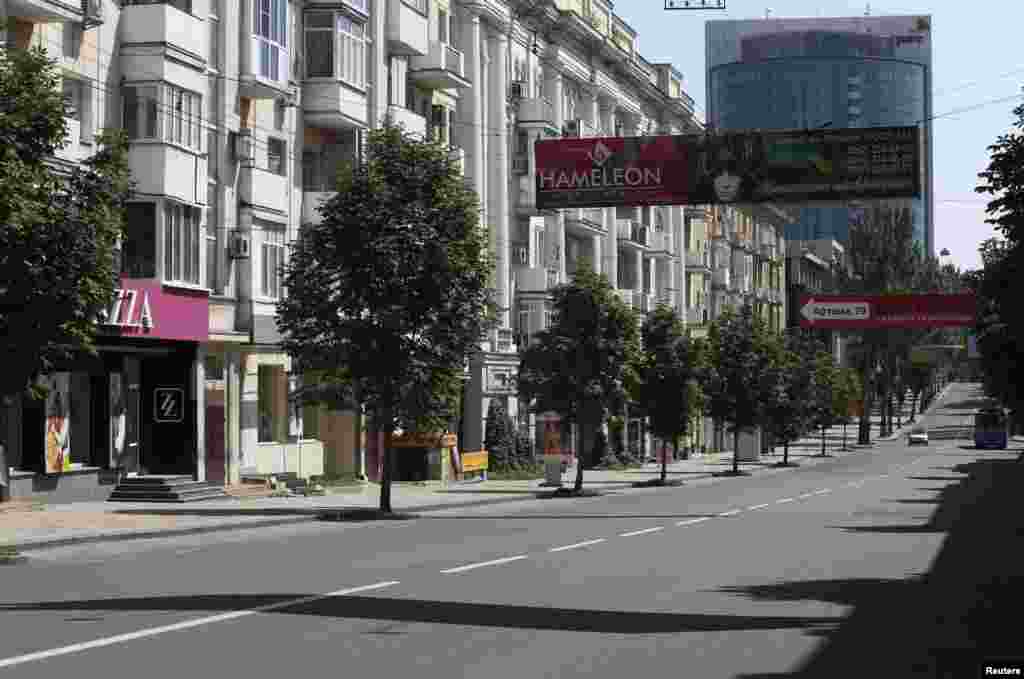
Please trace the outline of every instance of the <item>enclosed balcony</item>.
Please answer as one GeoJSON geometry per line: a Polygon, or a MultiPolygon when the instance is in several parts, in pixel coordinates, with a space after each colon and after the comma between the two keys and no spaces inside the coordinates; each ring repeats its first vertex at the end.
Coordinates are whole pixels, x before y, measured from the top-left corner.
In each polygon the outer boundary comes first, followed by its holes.
{"type": "Polygon", "coordinates": [[[303,113],[306,124],[327,129],[342,130],[366,127],[369,120],[367,98],[365,91],[350,87],[335,79],[308,79],[303,81],[303,102],[307,102],[303,113]]]}
{"type": "Polygon", "coordinates": [[[208,0],[195,0],[191,3],[171,2],[129,4],[123,7],[119,23],[121,47],[126,56],[130,53],[131,57],[122,60],[125,76],[130,80],[152,80],[163,76],[168,69],[168,65],[164,63],[167,58],[184,63],[195,68],[205,69],[208,50],[208,30],[202,17],[209,13],[208,0]],[[151,46],[161,46],[165,49],[153,52],[151,46]],[[137,44],[139,48],[129,47],[137,44]]]}
{"type": "Polygon", "coordinates": [[[429,9],[428,0],[386,0],[387,8],[387,27],[386,32],[390,50],[394,54],[417,55],[426,55],[429,51],[428,25],[429,9]]]}
{"type": "Polygon", "coordinates": [[[408,78],[422,87],[434,89],[468,88],[471,84],[465,74],[464,54],[453,46],[437,41],[431,41],[427,55],[411,57],[408,78]]]}

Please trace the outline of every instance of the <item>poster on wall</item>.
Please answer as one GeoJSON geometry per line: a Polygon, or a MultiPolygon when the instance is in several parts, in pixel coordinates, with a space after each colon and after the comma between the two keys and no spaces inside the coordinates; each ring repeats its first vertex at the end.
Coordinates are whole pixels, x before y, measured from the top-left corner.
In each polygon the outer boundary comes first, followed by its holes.
{"type": "Polygon", "coordinates": [[[49,391],[46,401],[44,428],[45,426],[44,441],[45,473],[52,474],[70,470],[71,466],[70,455],[70,373],[63,372],[49,375],[44,378],[44,382],[49,391]]]}

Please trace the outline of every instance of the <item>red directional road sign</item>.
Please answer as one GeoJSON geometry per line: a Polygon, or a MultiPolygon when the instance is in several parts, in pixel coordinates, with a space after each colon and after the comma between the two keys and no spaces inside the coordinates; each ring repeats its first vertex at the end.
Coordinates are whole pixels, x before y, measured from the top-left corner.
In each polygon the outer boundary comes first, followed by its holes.
{"type": "Polygon", "coordinates": [[[975,296],[970,294],[868,295],[818,295],[810,294],[801,296],[799,303],[800,321],[801,327],[828,329],[853,329],[915,327],[939,327],[972,326],[975,321],[975,296]]]}

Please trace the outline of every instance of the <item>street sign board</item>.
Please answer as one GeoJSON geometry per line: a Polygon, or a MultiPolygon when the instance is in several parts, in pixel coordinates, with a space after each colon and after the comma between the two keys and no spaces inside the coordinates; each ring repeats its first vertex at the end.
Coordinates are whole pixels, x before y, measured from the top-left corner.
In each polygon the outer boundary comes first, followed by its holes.
{"type": "Polygon", "coordinates": [[[810,294],[801,296],[799,303],[801,327],[828,329],[852,329],[918,327],[952,327],[973,325],[975,320],[975,298],[973,294],[868,295],[816,295],[810,294]]]}
{"type": "Polygon", "coordinates": [[[851,199],[918,197],[921,193],[921,131],[915,126],[898,127],[774,131],[741,131],[663,136],[541,139],[535,142],[536,174],[536,205],[538,209],[651,205],[839,202],[851,199]]]}

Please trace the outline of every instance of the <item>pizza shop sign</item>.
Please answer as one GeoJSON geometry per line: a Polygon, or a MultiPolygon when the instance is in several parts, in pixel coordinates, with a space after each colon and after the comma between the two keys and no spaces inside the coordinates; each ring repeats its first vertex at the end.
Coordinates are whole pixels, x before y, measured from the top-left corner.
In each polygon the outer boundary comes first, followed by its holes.
{"type": "Polygon", "coordinates": [[[100,317],[101,324],[109,327],[150,329],[154,327],[154,322],[149,297],[147,290],[121,289],[115,291],[114,299],[109,310],[101,312],[100,317]]]}

